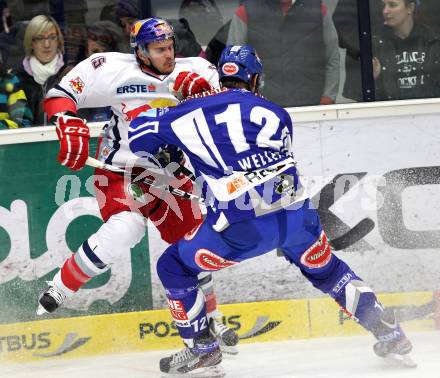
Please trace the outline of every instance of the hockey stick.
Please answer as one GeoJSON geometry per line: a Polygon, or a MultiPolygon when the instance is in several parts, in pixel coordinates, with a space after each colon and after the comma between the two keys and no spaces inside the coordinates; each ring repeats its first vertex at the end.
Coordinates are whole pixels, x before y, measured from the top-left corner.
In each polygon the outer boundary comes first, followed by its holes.
{"type": "MultiPolygon", "coordinates": [[[[330,243],[333,249],[337,251],[345,249],[356,243],[372,231],[375,226],[375,224],[373,220],[369,218],[365,218],[347,232],[341,236],[330,241],[330,243]]],[[[167,185],[157,184],[155,180],[145,177],[141,181],[155,188],[163,190],[179,197],[198,202],[198,203],[206,205],[206,199],[188,192],[167,185]]],[[[106,170],[121,175],[130,175],[132,179],[138,178],[138,174],[131,173],[121,168],[104,163],[92,157],[88,157],[86,161],[86,165],[95,168],[106,170]]],[[[187,172],[191,172],[185,168],[186,171],[181,172],[191,179],[194,177],[187,174],[187,172]]]]}
{"type": "Polygon", "coordinates": [[[351,229],[341,236],[330,241],[331,246],[337,251],[345,249],[352,245],[356,243],[363,238],[370,232],[375,228],[375,222],[370,218],[365,218],[357,224],[351,229]]]}
{"type": "MultiPolygon", "coordinates": [[[[165,191],[182,198],[198,202],[206,205],[206,200],[203,198],[196,195],[173,187],[168,185],[158,184],[155,180],[145,177],[140,180],[152,187],[165,191]]],[[[139,175],[127,171],[121,168],[110,165],[102,162],[96,159],[89,156],[86,161],[86,165],[91,167],[105,170],[121,175],[126,176],[124,175],[130,176],[133,180],[137,179],[139,175]]],[[[155,175],[152,173],[153,177],[155,175]]]]}

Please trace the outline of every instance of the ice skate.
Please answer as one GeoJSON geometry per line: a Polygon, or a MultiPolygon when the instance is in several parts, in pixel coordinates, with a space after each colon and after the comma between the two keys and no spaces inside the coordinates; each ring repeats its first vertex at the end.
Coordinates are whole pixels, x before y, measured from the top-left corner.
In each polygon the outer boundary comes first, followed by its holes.
{"type": "Polygon", "coordinates": [[[376,355],[384,359],[390,363],[400,365],[407,367],[417,367],[417,364],[412,359],[409,353],[412,351],[412,344],[406,336],[399,325],[395,316],[394,310],[390,309],[385,309],[382,315],[381,320],[374,333],[379,341],[374,344],[373,349],[376,355]]]}
{"type": "Polygon", "coordinates": [[[207,328],[205,335],[200,336],[192,341],[192,345],[186,346],[183,350],[173,354],[169,357],[162,358],[160,361],[160,368],[163,377],[173,377],[198,378],[218,378],[226,376],[223,368],[220,364],[222,360],[222,354],[217,340],[207,328]]]}
{"type": "Polygon", "coordinates": [[[62,304],[67,297],[56,287],[52,281],[46,281],[49,287],[40,295],[38,307],[36,311],[37,315],[42,315],[45,313],[52,313],[62,304]]]}
{"type": "Polygon", "coordinates": [[[213,326],[211,331],[217,338],[222,353],[232,355],[238,355],[238,350],[237,345],[239,341],[238,335],[231,329],[215,318],[213,318],[213,326]]]}

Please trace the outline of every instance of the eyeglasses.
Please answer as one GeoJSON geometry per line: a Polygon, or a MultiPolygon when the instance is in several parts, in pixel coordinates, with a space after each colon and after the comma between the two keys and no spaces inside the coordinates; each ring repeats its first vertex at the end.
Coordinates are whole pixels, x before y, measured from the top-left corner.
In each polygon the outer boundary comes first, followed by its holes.
{"type": "Polygon", "coordinates": [[[41,36],[37,36],[32,39],[33,42],[41,44],[45,42],[43,41],[47,41],[46,40],[50,42],[50,43],[54,42],[58,40],[58,36],[56,34],[52,34],[46,37],[39,35],[41,36]]]}

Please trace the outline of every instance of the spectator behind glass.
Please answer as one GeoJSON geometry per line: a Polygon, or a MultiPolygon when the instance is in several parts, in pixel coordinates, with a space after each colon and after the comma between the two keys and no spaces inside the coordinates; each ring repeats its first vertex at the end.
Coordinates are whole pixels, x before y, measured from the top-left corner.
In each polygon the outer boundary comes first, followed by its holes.
{"type": "Polygon", "coordinates": [[[416,0],[383,0],[383,25],[373,37],[373,74],[375,79],[377,100],[389,100],[440,97],[440,36],[418,21],[416,14],[417,10],[416,0]]]}
{"type": "MultiPolygon", "coordinates": [[[[338,34],[339,44],[341,48],[346,49],[345,66],[345,72],[346,76],[343,91],[344,97],[358,101],[362,101],[362,90],[361,81],[360,58],[358,22],[357,0],[339,0],[333,15],[333,20],[338,34]]],[[[416,2],[418,5],[418,15],[424,24],[438,33],[440,32],[440,2],[437,0],[423,0],[416,2]]],[[[383,21],[381,0],[369,0],[371,29],[373,36],[382,27],[383,21]]]]}
{"type": "Polygon", "coordinates": [[[63,59],[64,43],[63,36],[57,23],[52,17],[44,15],[38,15],[31,20],[26,28],[23,43],[26,56],[23,60],[22,65],[17,73],[19,78],[22,83],[28,101],[33,113],[35,125],[43,125],[47,124],[42,107],[42,101],[49,89],[56,85],[65,72],[63,59]]]}
{"type": "Polygon", "coordinates": [[[117,4],[115,10],[116,16],[119,23],[128,36],[130,34],[131,28],[135,21],[141,18],[139,4],[139,0],[120,0],[117,4]]]}
{"type": "Polygon", "coordinates": [[[76,0],[74,1],[64,1],[63,8],[64,11],[62,20],[64,24],[59,23],[63,26],[64,46],[64,56],[65,64],[71,67],[71,68],[86,57],[87,33],[85,22],[88,9],[87,2],[84,0],[76,0]]]}
{"type": "Polygon", "coordinates": [[[10,33],[9,32],[12,25],[12,19],[11,15],[10,10],[7,6],[6,1],[0,1],[0,13],[1,17],[0,28],[0,32],[10,33]]]}
{"type": "Polygon", "coordinates": [[[119,52],[129,53],[132,51],[129,42],[129,36],[131,29],[131,27],[135,21],[141,18],[139,5],[138,4],[138,0],[128,0],[122,1],[114,0],[110,0],[102,9],[100,15],[100,21],[110,21],[116,24],[120,27],[122,31],[127,37],[122,44],[119,45],[119,52]]]}
{"type": "Polygon", "coordinates": [[[255,48],[261,59],[265,68],[264,86],[262,92],[266,98],[284,107],[309,105],[328,104],[334,103],[338,92],[339,82],[339,52],[337,42],[337,35],[331,18],[325,5],[319,0],[249,0],[237,8],[231,21],[227,44],[238,45],[249,43],[255,48]]]}
{"type": "Polygon", "coordinates": [[[13,129],[32,126],[32,112],[28,105],[26,96],[21,86],[21,84],[18,78],[14,73],[12,69],[5,70],[1,55],[0,53],[0,130],[7,129],[13,129]]]}
{"type": "Polygon", "coordinates": [[[205,58],[206,58],[204,51],[201,46],[197,41],[195,36],[190,27],[187,20],[183,18],[177,20],[173,19],[166,19],[170,23],[174,30],[176,41],[176,57],[195,57],[199,56],[205,58]]]}
{"type": "MultiPolygon", "coordinates": [[[[339,47],[346,50],[345,61],[345,80],[343,90],[343,96],[349,99],[357,101],[362,101],[362,84],[360,64],[360,57],[359,36],[358,25],[357,0],[339,0],[333,15],[333,20],[337,31],[339,47]]],[[[381,22],[381,0],[370,0],[370,11],[371,29],[376,30],[381,22]]]]}
{"type": "Polygon", "coordinates": [[[206,55],[206,59],[210,61],[213,64],[217,66],[221,54],[226,46],[227,41],[231,22],[231,20],[229,20],[218,30],[214,36],[207,45],[205,53],[206,55]]]}
{"type": "Polygon", "coordinates": [[[194,34],[197,41],[199,41],[202,45],[206,46],[211,39],[223,24],[222,16],[214,0],[183,0],[179,10],[179,18],[183,18],[187,20],[194,34]]]}
{"type": "Polygon", "coordinates": [[[11,13],[14,22],[19,21],[27,21],[38,15],[43,14],[50,14],[50,0],[8,0],[7,3],[11,13]]]}
{"type": "Polygon", "coordinates": [[[99,21],[91,25],[87,26],[87,49],[86,56],[88,57],[95,53],[114,51],[119,52],[122,44],[126,44],[128,36],[124,34],[120,27],[111,21],[99,21]]]}
{"type": "MultiPolygon", "coordinates": [[[[110,52],[112,51],[116,52],[120,51],[120,46],[126,44],[126,39],[128,38],[120,27],[113,22],[109,21],[99,21],[87,27],[87,57],[93,54],[97,54],[105,52],[110,52]]],[[[87,119],[90,122],[95,122],[106,121],[110,119],[112,114],[110,107],[102,107],[98,108],[90,108],[80,109],[78,112],[79,117],[87,119]]]]}

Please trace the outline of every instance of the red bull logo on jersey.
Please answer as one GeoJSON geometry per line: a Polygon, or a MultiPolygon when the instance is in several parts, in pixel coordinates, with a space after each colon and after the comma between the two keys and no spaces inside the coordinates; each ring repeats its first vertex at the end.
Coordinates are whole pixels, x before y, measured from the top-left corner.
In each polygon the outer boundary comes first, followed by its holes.
{"type": "Polygon", "coordinates": [[[81,94],[83,91],[85,85],[84,84],[80,77],[76,77],[76,78],[69,81],[69,84],[73,91],[77,94],[81,94]]]}
{"type": "Polygon", "coordinates": [[[136,107],[132,109],[127,109],[127,107],[125,103],[121,103],[122,107],[122,112],[125,116],[125,121],[131,121],[139,115],[139,114],[153,108],[148,104],[144,104],[140,106],[136,107]]]}
{"type": "Polygon", "coordinates": [[[222,72],[226,75],[233,75],[239,72],[239,68],[237,64],[235,63],[225,63],[222,67],[222,72]]]}

